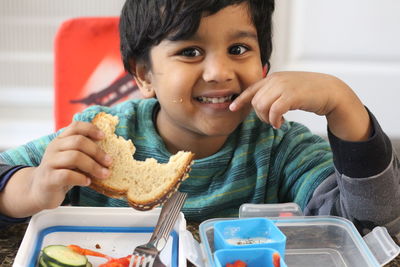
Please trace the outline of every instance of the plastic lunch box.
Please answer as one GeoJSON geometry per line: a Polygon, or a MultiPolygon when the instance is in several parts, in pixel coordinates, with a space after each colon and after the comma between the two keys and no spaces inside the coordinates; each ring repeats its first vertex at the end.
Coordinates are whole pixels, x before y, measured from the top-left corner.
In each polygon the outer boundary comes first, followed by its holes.
{"type": "MultiPolygon", "coordinates": [[[[326,267],[337,266],[365,267],[370,266],[382,266],[394,259],[400,253],[400,248],[397,246],[384,227],[377,227],[371,232],[362,238],[353,224],[349,221],[343,218],[331,216],[303,216],[301,211],[297,204],[293,203],[286,203],[284,204],[245,204],[241,206],[240,211],[239,218],[260,217],[267,217],[273,221],[276,225],[287,237],[286,245],[285,260],[287,266],[322,266],[326,267]]],[[[214,227],[216,223],[227,220],[232,220],[232,218],[220,218],[207,220],[200,224],[199,231],[201,241],[200,245],[192,246],[192,252],[186,251],[187,257],[195,266],[216,266],[214,259],[215,250],[214,241],[214,227]],[[198,257],[202,254],[203,258],[198,257]]]]}
{"type": "MultiPolygon", "coordinates": [[[[245,204],[240,208],[239,219],[253,217],[266,217],[273,221],[287,239],[284,260],[288,266],[322,266],[326,267],[335,266],[350,266],[355,267],[382,266],[396,257],[399,253],[400,249],[389,235],[384,227],[377,227],[370,233],[362,237],[351,222],[342,218],[329,216],[323,217],[305,217],[298,206],[292,202],[284,204],[245,204]]],[[[159,214],[159,209],[146,212],[138,212],[130,208],[97,208],[75,207],[60,207],[53,210],[46,210],[32,217],[26,233],[19,249],[13,266],[19,267],[34,266],[35,260],[41,248],[48,244],[77,244],[87,248],[98,243],[102,246],[102,252],[111,253],[117,257],[125,256],[131,253],[134,246],[144,243],[148,240],[159,214]]],[[[185,267],[188,260],[196,266],[202,267],[215,266],[214,257],[214,225],[219,222],[233,219],[231,218],[210,219],[200,224],[199,229],[201,243],[197,242],[186,228],[186,222],[182,213],[175,226],[166,248],[162,253],[161,257],[170,262],[169,266],[185,267]]],[[[228,253],[220,258],[230,257],[228,253]]]]}
{"type": "MultiPolygon", "coordinates": [[[[31,219],[14,261],[13,267],[32,267],[36,265],[41,249],[49,245],[68,245],[72,244],[97,251],[116,258],[124,257],[131,254],[134,247],[148,242],[156,224],[161,209],[157,208],[150,211],[143,212],[137,211],[131,208],[99,207],[73,207],[63,206],[55,209],[45,210],[34,215],[31,219]]],[[[186,230],[186,222],[181,212],[165,247],[159,256],[167,266],[176,267],[186,267],[186,259],[182,251],[185,245],[181,243],[184,240],[179,237],[185,234],[186,230]]],[[[105,262],[105,260],[98,257],[88,256],[90,262],[96,267],[105,262]]]]}

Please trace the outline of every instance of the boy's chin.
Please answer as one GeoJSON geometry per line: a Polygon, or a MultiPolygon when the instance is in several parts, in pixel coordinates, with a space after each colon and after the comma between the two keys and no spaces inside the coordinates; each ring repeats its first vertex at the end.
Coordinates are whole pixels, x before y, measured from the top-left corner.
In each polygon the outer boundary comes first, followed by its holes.
{"type": "Polygon", "coordinates": [[[216,125],[213,127],[207,127],[207,129],[203,129],[202,131],[204,135],[212,137],[217,137],[228,136],[234,132],[238,126],[240,124],[234,124],[230,125],[218,124],[220,125],[216,125]]]}

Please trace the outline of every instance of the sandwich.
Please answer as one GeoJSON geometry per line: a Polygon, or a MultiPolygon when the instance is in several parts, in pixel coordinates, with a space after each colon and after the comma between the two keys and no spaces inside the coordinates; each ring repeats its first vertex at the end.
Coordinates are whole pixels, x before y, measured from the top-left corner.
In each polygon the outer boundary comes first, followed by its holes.
{"type": "Polygon", "coordinates": [[[191,152],[180,151],[170,157],[168,163],[158,163],[156,159],[152,158],[148,158],[144,161],[135,160],[133,156],[136,149],[131,140],[126,140],[122,137],[115,134],[115,129],[119,122],[118,117],[102,112],[96,115],[91,122],[104,132],[105,138],[97,142],[101,149],[112,157],[113,161],[110,167],[111,174],[108,178],[104,179],[93,178],[90,187],[98,192],[110,197],[126,199],[130,206],[138,210],[150,210],[164,203],[179,187],[182,181],[188,178],[188,173],[193,162],[194,154],[191,152]]]}

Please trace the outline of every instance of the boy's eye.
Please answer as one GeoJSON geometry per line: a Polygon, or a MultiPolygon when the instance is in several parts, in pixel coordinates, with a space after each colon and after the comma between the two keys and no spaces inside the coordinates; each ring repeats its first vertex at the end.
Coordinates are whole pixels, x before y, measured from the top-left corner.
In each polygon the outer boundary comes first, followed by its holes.
{"type": "Polygon", "coordinates": [[[229,53],[233,55],[240,55],[244,53],[249,50],[248,48],[242,45],[236,45],[229,48],[229,53]]]}
{"type": "Polygon", "coordinates": [[[189,48],[182,50],[180,53],[181,56],[188,57],[196,57],[201,55],[201,51],[200,53],[199,49],[193,48],[189,48]]]}

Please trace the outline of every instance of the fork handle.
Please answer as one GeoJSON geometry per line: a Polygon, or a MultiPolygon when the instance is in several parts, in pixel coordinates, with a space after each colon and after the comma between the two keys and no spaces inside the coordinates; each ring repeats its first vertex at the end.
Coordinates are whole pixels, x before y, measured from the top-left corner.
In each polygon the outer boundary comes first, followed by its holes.
{"type": "Polygon", "coordinates": [[[183,205],[186,198],[187,194],[176,191],[165,203],[162,208],[157,222],[156,227],[150,239],[150,243],[151,243],[160,250],[164,247],[169,237],[171,231],[179,215],[179,213],[183,205]],[[165,243],[161,244],[162,248],[159,247],[158,244],[161,239],[163,239],[165,243]]]}

